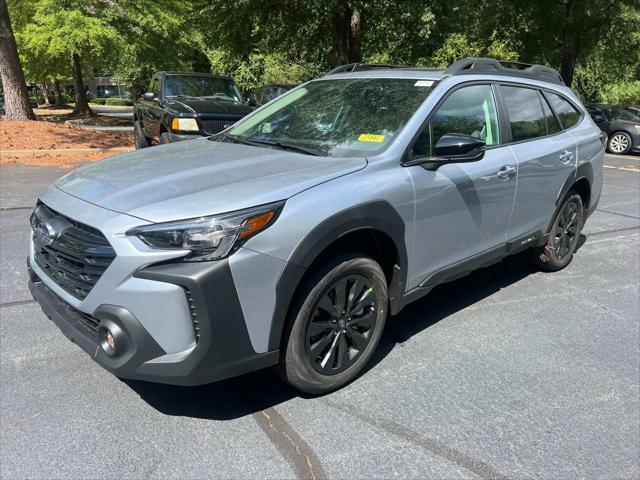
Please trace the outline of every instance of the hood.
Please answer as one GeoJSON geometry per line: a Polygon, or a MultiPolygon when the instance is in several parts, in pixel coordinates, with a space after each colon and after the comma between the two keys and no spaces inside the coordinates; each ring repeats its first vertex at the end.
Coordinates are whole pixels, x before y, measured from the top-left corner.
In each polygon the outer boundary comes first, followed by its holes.
{"type": "Polygon", "coordinates": [[[361,169],[366,166],[366,158],[344,158],[318,157],[282,150],[211,141],[204,138],[153,147],[117,156],[82,167],[60,178],[55,184],[57,188],[73,196],[110,210],[131,215],[152,222],[161,222],[222,213],[286,199],[304,190],[329,180],[361,169]]]}
{"type": "Polygon", "coordinates": [[[178,114],[187,114],[191,115],[195,114],[202,115],[232,115],[243,116],[253,111],[253,108],[243,103],[228,99],[200,97],[197,98],[193,97],[186,98],[170,99],[166,101],[166,107],[178,114]]]}

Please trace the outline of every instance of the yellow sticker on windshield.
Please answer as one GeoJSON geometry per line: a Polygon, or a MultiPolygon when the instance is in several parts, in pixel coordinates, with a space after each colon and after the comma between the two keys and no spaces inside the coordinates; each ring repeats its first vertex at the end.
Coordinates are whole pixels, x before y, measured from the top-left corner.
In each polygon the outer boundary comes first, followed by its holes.
{"type": "Polygon", "coordinates": [[[358,138],[358,141],[365,142],[372,142],[379,143],[383,142],[385,137],[384,135],[374,134],[360,134],[358,138]]]}

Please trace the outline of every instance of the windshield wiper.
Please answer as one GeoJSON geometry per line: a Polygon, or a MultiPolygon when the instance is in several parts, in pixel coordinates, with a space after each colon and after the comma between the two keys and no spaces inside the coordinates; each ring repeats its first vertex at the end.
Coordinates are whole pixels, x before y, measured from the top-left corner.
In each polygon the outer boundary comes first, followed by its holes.
{"type": "Polygon", "coordinates": [[[311,148],[280,142],[272,142],[261,140],[249,140],[235,136],[224,133],[222,137],[232,142],[253,146],[264,146],[280,148],[284,150],[288,150],[315,156],[329,156],[327,153],[311,148]]]}
{"type": "MultiPolygon", "coordinates": [[[[237,143],[242,144],[259,147],[262,147],[262,142],[256,142],[240,138],[240,137],[230,135],[226,133],[223,133],[222,136],[224,139],[229,141],[233,143],[237,143]]],[[[213,139],[215,137],[211,136],[213,137],[208,137],[213,139]]]]}

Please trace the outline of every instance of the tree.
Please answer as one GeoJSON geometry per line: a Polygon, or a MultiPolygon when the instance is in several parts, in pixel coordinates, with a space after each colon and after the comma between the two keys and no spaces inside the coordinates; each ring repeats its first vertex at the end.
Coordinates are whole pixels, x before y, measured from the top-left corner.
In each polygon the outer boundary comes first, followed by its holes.
{"type": "Polygon", "coordinates": [[[18,54],[16,43],[10,21],[6,0],[0,0],[0,71],[5,97],[6,120],[34,120],[35,116],[31,107],[26,85],[24,75],[18,54]]]}
{"type": "Polygon", "coordinates": [[[106,20],[113,5],[112,1],[102,0],[35,0],[33,4],[34,14],[19,35],[22,47],[40,60],[40,65],[64,65],[74,80],[76,103],[75,111],[81,114],[88,115],[92,113],[88,104],[84,78],[87,67],[99,68],[113,64],[121,45],[121,40],[116,31],[106,20]]]}

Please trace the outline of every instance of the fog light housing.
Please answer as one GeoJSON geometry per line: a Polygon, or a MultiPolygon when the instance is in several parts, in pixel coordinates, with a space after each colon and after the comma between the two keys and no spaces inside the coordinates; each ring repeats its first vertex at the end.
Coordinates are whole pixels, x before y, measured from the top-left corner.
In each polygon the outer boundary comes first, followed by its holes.
{"type": "Polygon", "coordinates": [[[111,330],[105,327],[99,328],[99,342],[102,349],[106,354],[110,356],[114,356],[116,352],[116,340],[117,334],[111,330]]]}

